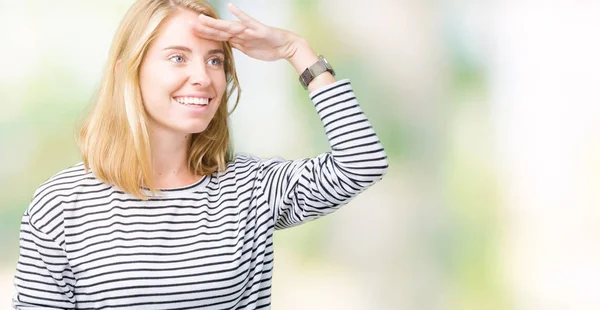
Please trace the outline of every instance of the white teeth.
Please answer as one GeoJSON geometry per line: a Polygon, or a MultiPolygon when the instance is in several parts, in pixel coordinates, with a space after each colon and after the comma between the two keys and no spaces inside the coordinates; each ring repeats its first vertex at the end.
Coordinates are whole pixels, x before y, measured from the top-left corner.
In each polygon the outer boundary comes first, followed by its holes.
{"type": "Polygon", "coordinates": [[[209,100],[208,98],[188,97],[179,97],[174,99],[179,103],[184,104],[203,105],[207,105],[209,100]]]}

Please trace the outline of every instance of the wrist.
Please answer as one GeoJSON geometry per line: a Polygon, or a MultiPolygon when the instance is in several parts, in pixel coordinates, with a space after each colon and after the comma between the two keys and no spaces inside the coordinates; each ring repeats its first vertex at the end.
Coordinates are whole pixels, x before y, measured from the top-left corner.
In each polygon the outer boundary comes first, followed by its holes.
{"type": "MultiPolygon", "coordinates": [[[[293,46],[295,46],[294,53],[289,57],[287,59],[295,69],[298,75],[300,75],[311,66],[320,60],[319,56],[314,52],[306,40],[298,36],[296,38],[293,46]]],[[[325,72],[315,77],[310,82],[307,87],[308,91],[311,92],[319,88],[335,82],[335,78],[330,72],[325,72]]]]}
{"type": "Polygon", "coordinates": [[[294,53],[287,59],[294,68],[299,76],[305,69],[319,60],[318,56],[312,49],[306,40],[298,36],[292,46],[295,46],[294,53]]]}

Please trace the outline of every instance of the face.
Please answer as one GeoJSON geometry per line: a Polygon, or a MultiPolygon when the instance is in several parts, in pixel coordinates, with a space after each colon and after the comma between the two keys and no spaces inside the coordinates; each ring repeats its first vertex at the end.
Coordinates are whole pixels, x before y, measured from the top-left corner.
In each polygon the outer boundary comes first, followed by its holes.
{"type": "Polygon", "coordinates": [[[191,11],[181,10],[166,20],[159,32],[155,41],[149,48],[142,62],[140,69],[140,85],[144,106],[150,118],[150,129],[154,132],[160,131],[170,134],[179,134],[186,135],[204,131],[215,114],[226,89],[226,80],[224,68],[224,56],[223,47],[220,42],[203,39],[194,35],[188,26],[188,22],[197,18],[198,14],[191,11]]]}

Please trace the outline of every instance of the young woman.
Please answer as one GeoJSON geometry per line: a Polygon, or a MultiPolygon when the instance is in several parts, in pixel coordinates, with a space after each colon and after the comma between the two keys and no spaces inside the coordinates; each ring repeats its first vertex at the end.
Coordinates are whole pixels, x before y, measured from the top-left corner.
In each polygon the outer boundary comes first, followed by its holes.
{"type": "Polygon", "coordinates": [[[56,174],[38,188],[22,219],[20,255],[15,278],[16,293],[12,304],[17,309],[43,308],[48,309],[248,309],[269,308],[273,265],[273,232],[331,213],[381,178],[387,170],[387,159],[379,140],[358,104],[348,80],[335,81],[333,70],[323,58],[316,55],[305,40],[291,32],[264,25],[230,4],[229,9],[240,21],[219,20],[212,8],[202,0],[139,0],[130,8],[116,33],[95,105],[80,132],[79,139],[83,162],[56,174]],[[321,119],[332,150],[314,158],[291,161],[235,154],[230,150],[227,102],[239,88],[231,47],[253,58],[271,61],[285,58],[296,69],[321,119]]]}

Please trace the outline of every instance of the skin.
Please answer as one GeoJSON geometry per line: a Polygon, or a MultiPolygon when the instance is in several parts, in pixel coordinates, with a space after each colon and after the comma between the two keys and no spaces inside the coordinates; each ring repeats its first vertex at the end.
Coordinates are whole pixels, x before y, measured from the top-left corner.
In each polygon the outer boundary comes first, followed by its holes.
{"type": "MultiPolygon", "coordinates": [[[[208,51],[220,48],[222,41],[229,41],[233,47],[250,57],[265,61],[287,60],[299,74],[319,59],[305,39],[289,31],[264,25],[230,3],[227,7],[240,21],[232,21],[217,19],[187,11],[183,11],[177,14],[165,25],[154,46],[150,47],[147,57],[142,63],[140,82],[146,108],[152,120],[151,128],[152,132],[153,180],[158,188],[170,188],[188,185],[197,181],[202,177],[193,175],[186,167],[187,155],[187,147],[191,133],[200,132],[204,130],[214,115],[218,103],[225,90],[225,75],[222,67],[218,69],[214,67],[210,57],[223,55],[209,55],[208,51]],[[170,99],[171,97],[198,91],[214,96],[219,100],[212,99],[205,113],[194,114],[183,112],[181,104],[170,99]],[[168,58],[170,54],[161,54],[161,49],[170,45],[185,45],[191,49],[190,56],[192,61],[183,65],[172,63],[182,61],[178,58],[168,58]]],[[[335,78],[327,72],[315,78],[308,86],[309,93],[334,82],[335,78]]]]}
{"type": "Polygon", "coordinates": [[[140,87],[145,108],[149,116],[149,122],[155,185],[160,188],[181,186],[195,182],[200,178],[186,171],[187,148],[191,134],[204,131],[215,114],[226,88],[226,78],[223,64],[224,58],[221,42],[201,38],[193,34],[189,27],[189,22],[197,19],[197,14],[191,11],[181,10],[169,19],[161,29],[156,40],[149,48],[140,68],[140,87]],[[173,99],[181,96],[204,96],[212,98],[206,107],[183,105],[173,99]]]}

